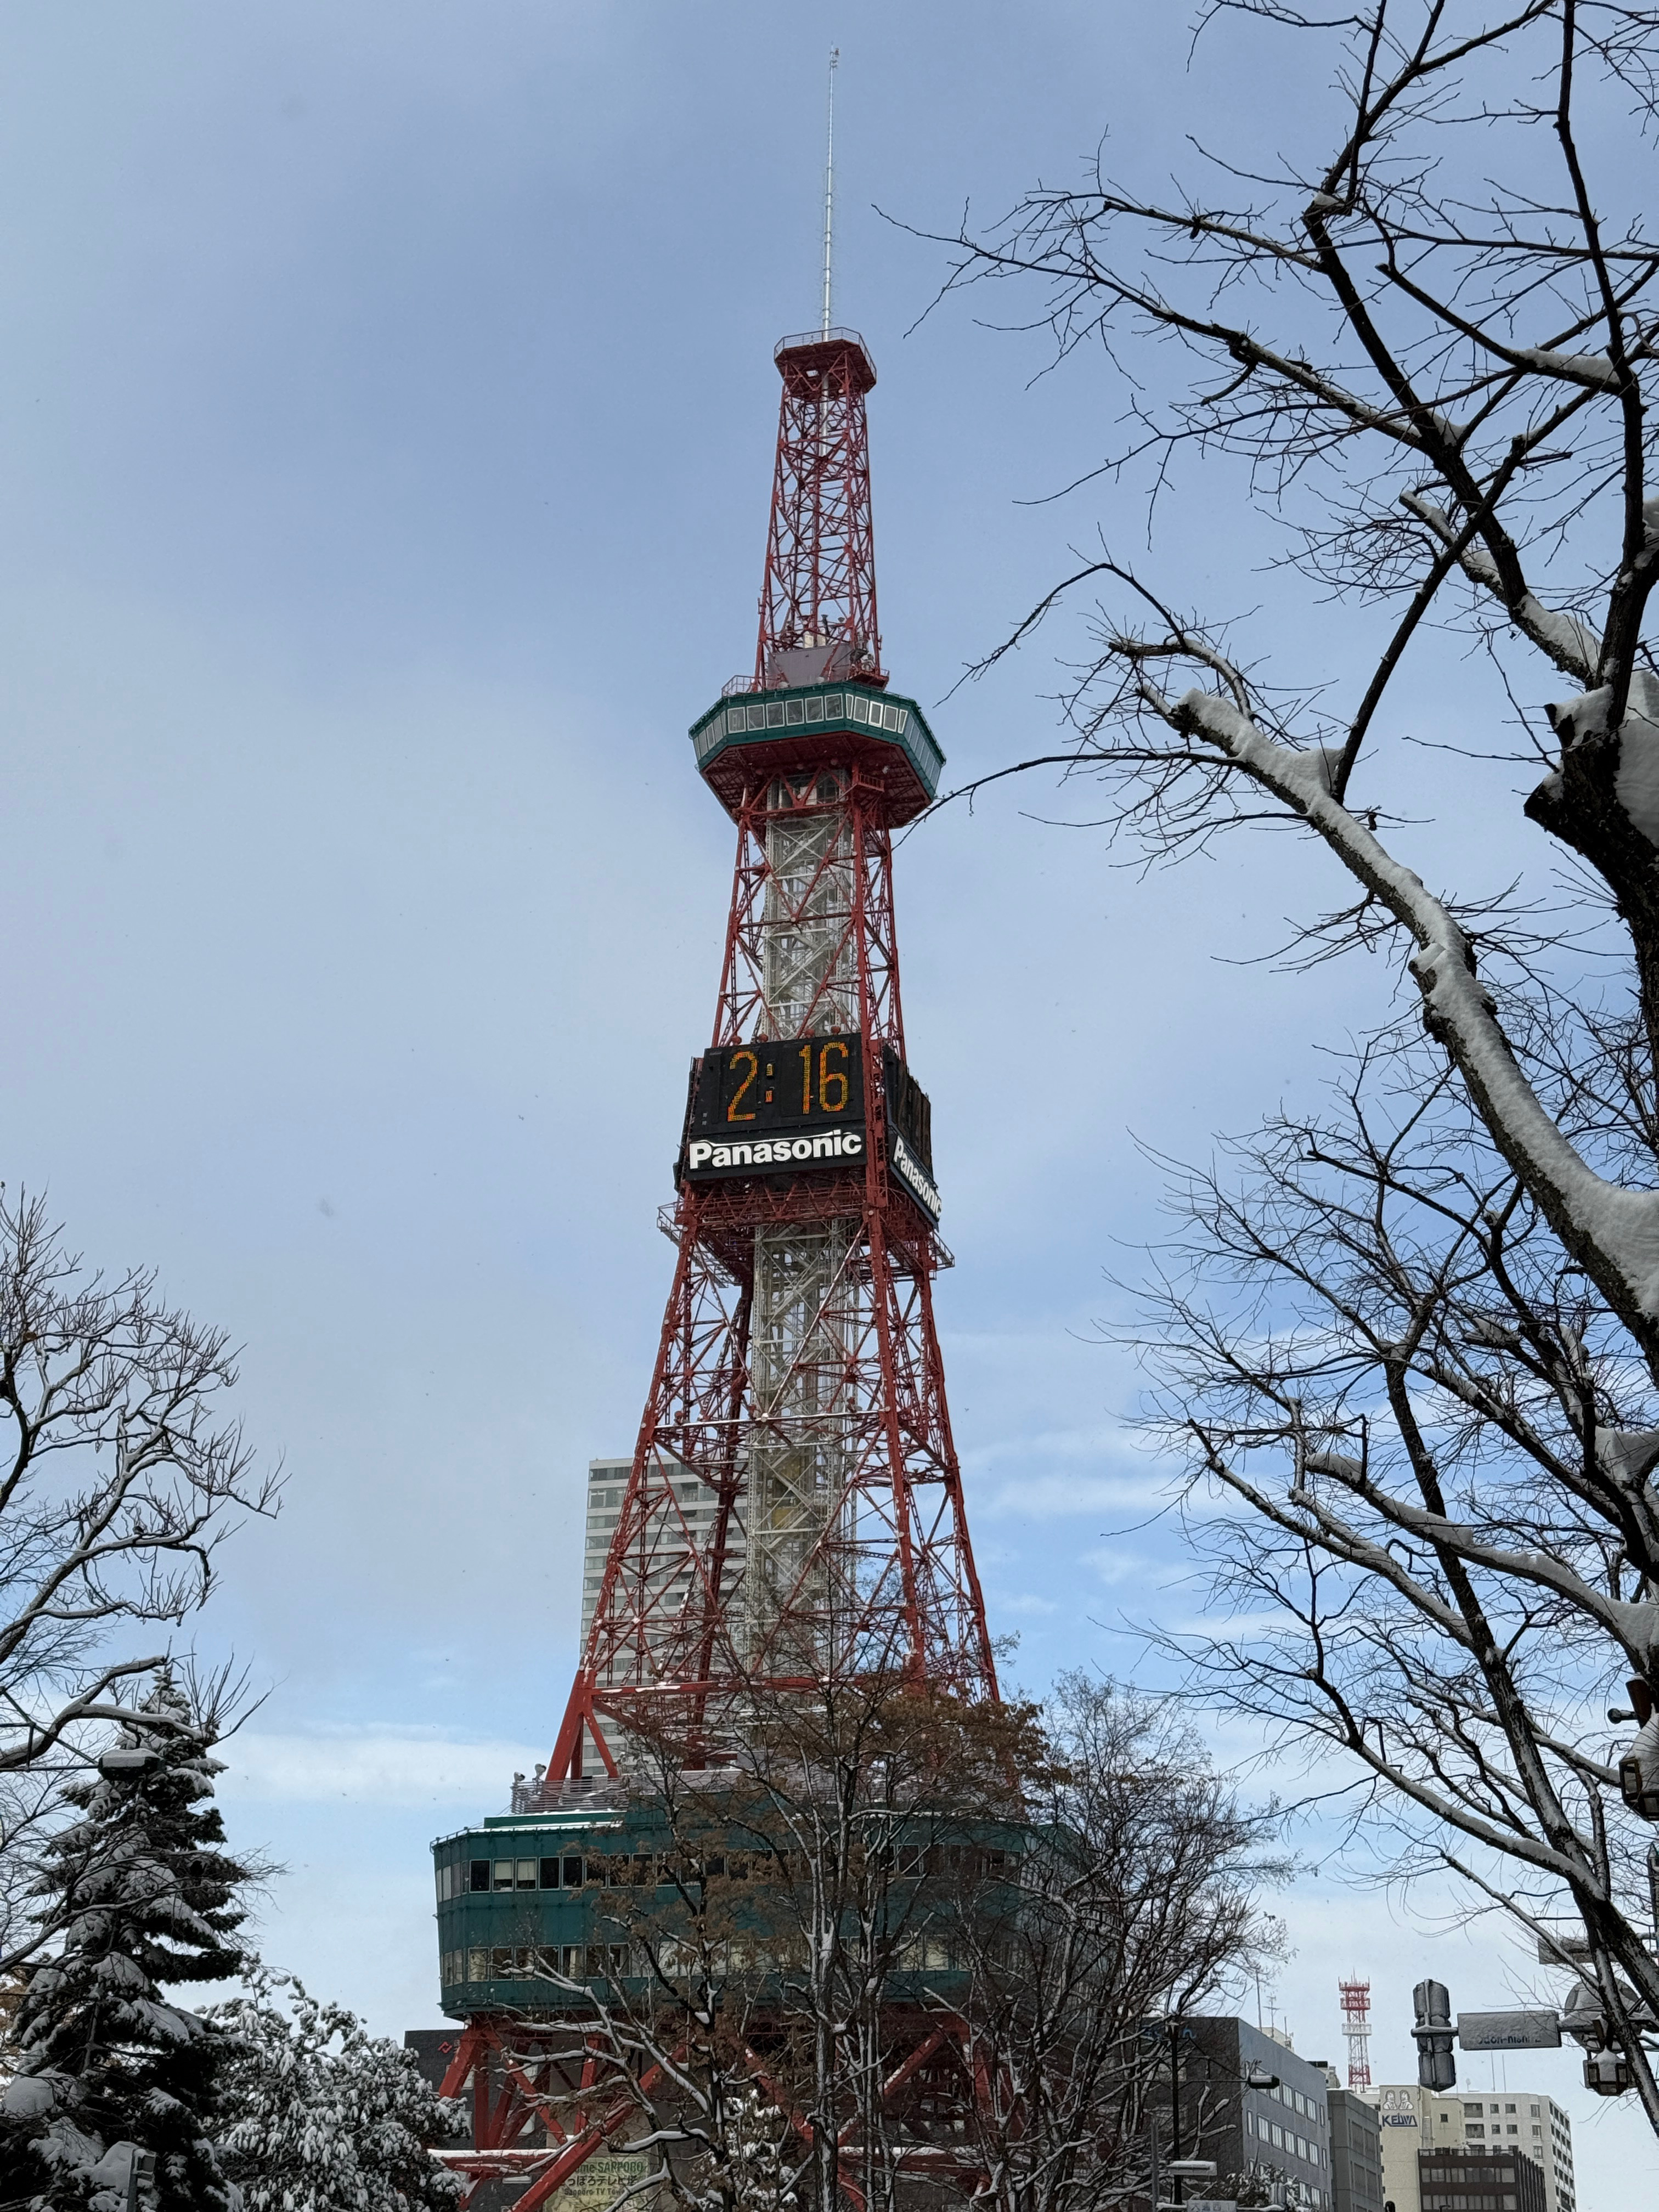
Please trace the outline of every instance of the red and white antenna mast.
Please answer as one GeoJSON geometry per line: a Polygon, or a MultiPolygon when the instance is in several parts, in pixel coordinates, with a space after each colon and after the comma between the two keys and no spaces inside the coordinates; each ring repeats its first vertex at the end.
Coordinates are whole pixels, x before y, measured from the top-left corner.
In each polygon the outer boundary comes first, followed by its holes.
{"type": "Polygon", "coordinates": [[[1352,1978],[1340,1981],[1339,1989],[1343,2020],[1343,2031],[1348,2051],[1347,2087],[1352,2090],[1369,2088],[1372,2083],[1368,2057],[1370,2031],[1370,1982],[1352,1978]]]}
{"type": "Polygon", "coordinates": [[[753,689],[842,678],[884,685],[877,610],[866,397],[877,380],[873,364],[858,333],[833,325],[834,95],[838,52],[831,52],[829,84],[821,323],[818,331],[782,339],[774,352],[783,386],[753,689]]]}

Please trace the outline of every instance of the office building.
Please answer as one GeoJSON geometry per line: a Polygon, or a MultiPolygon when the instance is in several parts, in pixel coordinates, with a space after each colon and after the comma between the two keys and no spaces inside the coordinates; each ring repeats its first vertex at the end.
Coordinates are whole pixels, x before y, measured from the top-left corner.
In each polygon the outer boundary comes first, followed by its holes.
{"type": "Polygon", "coordinates": [[[1400,2212],[1427,2212],[1419,2177],[1425,2158],[1437,2160],[1441,2153],[1517,2151],[1539,2170],[1542,2190],[1540,2212],[1577,2212],[1570,2127],[1566,2113],[1545,2093],[1526,2090],[1431,2092],[1414,2084],[1383,2085],[1365,2094],[1377,2110],[1381,2137],[1384,2198],[1400,2212]]]}
{"type": "MultiPolygon", "coordinates": [[[[1222,2200],[1236,2197],[1239,2184],[1277,2182],[1286,2206],[1305,2208],[1307,2212],[1334,2212],[1335,2203],[1328,2112],[1328,2075],[1324,2064],[1297,2057],[1286,2038],[1235,2018],[1194,2018],[1181,2022],[1181,2154],[1215,2160],[1218,2172],[1213,2192],[1222,2200]]],[[[1164,2136],[1166,2153],[1171,2142],[1166,2120],[1164,2136]]]]}
{"type": "Polygon", "coordinates": [[[1335,2212],[1382,2212],[1384,2203],[1380,2129],[1376,2110],[1360,2093],[1337,2087],[1334,2074],[1327,2093],[1332,2201],[1335,2212]]]}
{"type": "Polygon", "coordinates": [[[1464,2142],[1468,2148],[1518,2148],[1542,2170],[1546,2193],[1545,2212],[1577,2212],[1570,2127],[1568,2116],[1553,2100],[1540,2092],[1504,2090],[1480,2097],[1468,2091],[1462,2100],[1464,2142]]]}
{"type": "Polygon", "coordinates": [[[1467,2147],[1461,2151],[1445,2148],[1419,2153],[1419,2189],[1423,2212],[1545,2212],[1546,2195],[1541,2168],[1518,2150],[1478,2150],[1467,2147]]]}

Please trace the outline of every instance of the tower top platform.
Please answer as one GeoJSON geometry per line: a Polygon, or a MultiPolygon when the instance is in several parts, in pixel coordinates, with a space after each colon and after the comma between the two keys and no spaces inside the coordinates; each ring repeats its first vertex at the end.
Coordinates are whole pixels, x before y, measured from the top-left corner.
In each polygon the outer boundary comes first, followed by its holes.
{"type": "Polygon", "coordinates": [[[845,387],[860,398],[876,386],[877,374],[872,358],[860,333],[848,328],[836,328],[781,337],[774,348],[774,358],[787,386],[808,388],[831,369],[844,364],[845,387]]]}
{"type": "Polygon", "coordinates": [[[857,682],[806,687],[781,687],[723,696],[690,730],[699,770],[733,820],[739,817],[745,793],[774,775],[860,763],[878,775],[887,792],[886,821],[892,827],[910,821],[933,802],[945,759],[916,702],[857,682]]]}

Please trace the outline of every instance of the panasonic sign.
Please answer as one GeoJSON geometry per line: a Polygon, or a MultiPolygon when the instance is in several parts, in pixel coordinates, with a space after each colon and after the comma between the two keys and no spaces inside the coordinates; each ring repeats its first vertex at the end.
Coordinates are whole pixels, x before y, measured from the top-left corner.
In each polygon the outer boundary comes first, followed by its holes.
{"type": "Polygon", "coordinates": [[[892,1166],[904,1185],[935,1225],[939,1222],[942,1202],[937,1187],[912,1152],[902,1134],[890,1123],[890,1155],[892,1166]]]}
{"type": "Polygon", "coordinates": [[[824,1134],[726,1142],[696,1138],[687,1146],[686,1164],[688,1173],[732,1172],[751,1167],[769,1168],[807,1162],[861,1158],[865,1151],[862,1128],[850,1127],[824,1134]]]}

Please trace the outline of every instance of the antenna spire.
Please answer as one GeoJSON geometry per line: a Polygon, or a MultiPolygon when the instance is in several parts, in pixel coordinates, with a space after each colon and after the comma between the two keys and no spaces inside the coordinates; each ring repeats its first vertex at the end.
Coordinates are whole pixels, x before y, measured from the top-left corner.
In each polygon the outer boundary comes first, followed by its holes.
{"type": "Polygon", "coordinates": [[[833,176],[833,148],[836,76],[839,58],[839,48],[830,49],[828,72],[822,319],[822,333],[827,337],[832,326],[833,176]]]}

